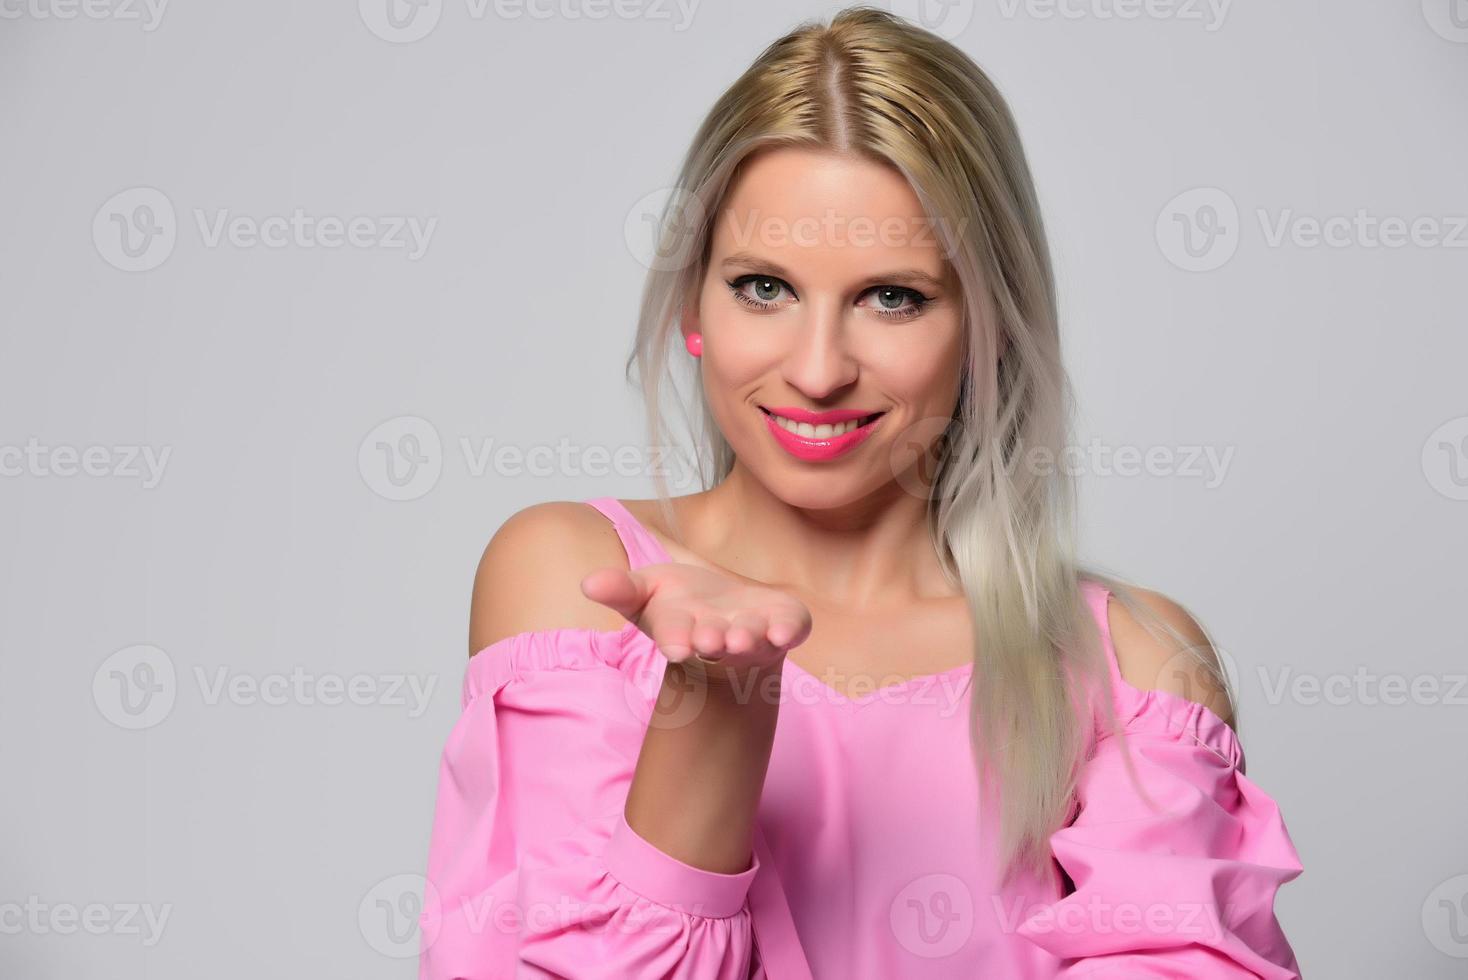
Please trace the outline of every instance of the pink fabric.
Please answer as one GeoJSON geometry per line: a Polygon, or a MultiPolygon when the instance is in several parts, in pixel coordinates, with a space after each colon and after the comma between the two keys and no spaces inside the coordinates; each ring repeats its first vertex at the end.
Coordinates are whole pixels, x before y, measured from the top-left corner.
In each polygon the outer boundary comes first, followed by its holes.
{"type": "MultiPolygon", "coordinates": [[[[1102,738],[1082,777],[1076,818],[1052,837],[1053,868],[1041,878],[1022,876],[999,890],[983,830],[994,818],[980,808],[968,741],[968,666],[847,697],[788,661],[772,762],[759,809],[751,868],[725,875],[686,865],[635,834],[622,816],[626,794],[666,661],[647,636],[630,623],[620,630],[548,629],[506,637],[470,659],[461,715],[443,751],[423,914],[420,980],[539,977],[737,980],[993,977],[1014,978],[1298,978],[1296,960],[1271,910],[1276,889],[1303,870],[1275,803],[1241,773],[1242,753],[1233,731],[1207,709],[1166,692],[1143,691],[1122,682],[1111,651],[1104,588],[1087,581],[1085,592],[1102,630],[1131,763],[1151,804],[1136,793],[1117,737],[1102,738]]],[[[634,567],[672,560],[614,497],[588,501],[615,523],[634,567]]]]}

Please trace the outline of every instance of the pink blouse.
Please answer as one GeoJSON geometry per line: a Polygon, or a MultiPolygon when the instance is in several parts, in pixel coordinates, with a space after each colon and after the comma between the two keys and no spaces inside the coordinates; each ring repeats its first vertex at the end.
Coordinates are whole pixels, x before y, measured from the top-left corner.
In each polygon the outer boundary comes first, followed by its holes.
{"type": "MultiPolygon", "coordinates": [[[[661,851],[629,828],[622,810],[666,661],[634,623],[612,631],[562,627],[521,633],[493,643],[468,661],[461,713],[442,756],[421,925],[420,979],[542,977],[719,980],[993,978],[1296,978],[1300,969],[1271,908],[1276,890],[1303,871],[1276,804],[1241,772],[1242,751],[1232,729],[1208,709],[1168,692],[1139,690],[1122,680],[1110,645],[1105,589],[1089,581],[1083,586],[1102,633],[1132,764],[1152,804],[1137,795],[1114,737],[1101,739],[1080,780],[1078,815],[1050,839],[1055,862],[1044,877],[1024,876],[997,890],[993,857],[985,846],[968,733],[968,665],[846,697],[787,659],[772,759],[758,811],[751,867],[733,875],[693,867],[661,851]]],[[[613,522],[634,567],[674,560],[617,499],[587,500],[613,522]]]]}

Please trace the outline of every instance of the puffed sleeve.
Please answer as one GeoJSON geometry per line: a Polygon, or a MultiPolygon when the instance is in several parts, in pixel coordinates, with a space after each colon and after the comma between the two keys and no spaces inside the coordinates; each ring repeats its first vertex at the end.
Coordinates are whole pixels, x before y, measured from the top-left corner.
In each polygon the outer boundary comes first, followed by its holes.
{"type": "Polygon", "coordinates": [[[1302,866],[1275,802],[1242,773],[1243,753],[1234,731],[1209,709],[1168,692],[1130,688],[1123,703],[1122,734],[1101,737],[1079,779],[1077,812],[1070,824],[1051,836],[1051,852],[1074,888],[1057,903],[1040,907],[1021,925],[1020,932],[1062,960],[1061,977],[1180,978],[1211,980],[1283,980],[1300,977],[1295,957],[1272,910],[1277,888],[1301,874],[1302,866]]]}
{"type": "Polygon", "coordinates": [[[652,643],[630,623],[622,632],[561,629],[523,633],[500,641],[473,657],[465,681],[462,712],[443,750],[431,838],[421,928],[420,980],[545,977],[746,980],[753,964],[752,926],[746,898],[760,863],[736,874],[716,873],[685,864],[640,837],[625,821],[624,804],[659,676],[633,676],[618,666],[630,643],[652,643]]]}

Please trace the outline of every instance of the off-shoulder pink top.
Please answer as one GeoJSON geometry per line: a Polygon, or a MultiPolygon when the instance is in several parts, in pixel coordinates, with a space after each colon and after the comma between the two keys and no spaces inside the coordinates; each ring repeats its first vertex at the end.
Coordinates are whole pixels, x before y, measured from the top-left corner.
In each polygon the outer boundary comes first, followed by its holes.
{"type": "MultiPolygon", "coordinates": [[[[787,659],[772,759],[758,812],[751,867],[738,874],[715,873],[686,864],[643,840],[624,820],[624,803],[667,660],[633,623],[613,632],[566,627],[519,633],[486,647],[468,662],[459,718],[442,755],[421,925],[420,979],[537,977],[717,980],[925,980],[929,978],[1298,978],[1297,961],[1272,911],[1276,890],[1303,870],[1276,804],[1242,773],[1241,747],[1230,727],[1206,708],[1168,692],[1139,690],[1122,680],[1111,648],[1104,587],[1084,583],[1112,667],[1113,695],[1139,784],[1132,784],[1115,735],[1099,740],[1079,782],[1077,816],[1051,837],[1054,864],[1044,877],[1022,876],[997,889],[969,747],[966,666],[846,697],[787,659]]],[[[634,567],[674,560],[618,500],[604,496],[587,502],[612,520],[634,567]]]]}

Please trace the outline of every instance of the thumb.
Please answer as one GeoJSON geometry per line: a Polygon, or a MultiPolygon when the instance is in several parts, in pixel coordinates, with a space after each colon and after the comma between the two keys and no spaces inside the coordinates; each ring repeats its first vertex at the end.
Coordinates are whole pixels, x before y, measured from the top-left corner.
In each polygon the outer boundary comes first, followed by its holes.
{"type": "Polygon", "coordinates": [[[580,584],[581,590],[586,597],[613,609],[630,621],[635,621],[650,597],[651,591],[646,579],[640,573],[617,567],[608,567],[595,570],[584,577],[580,584]]]}

